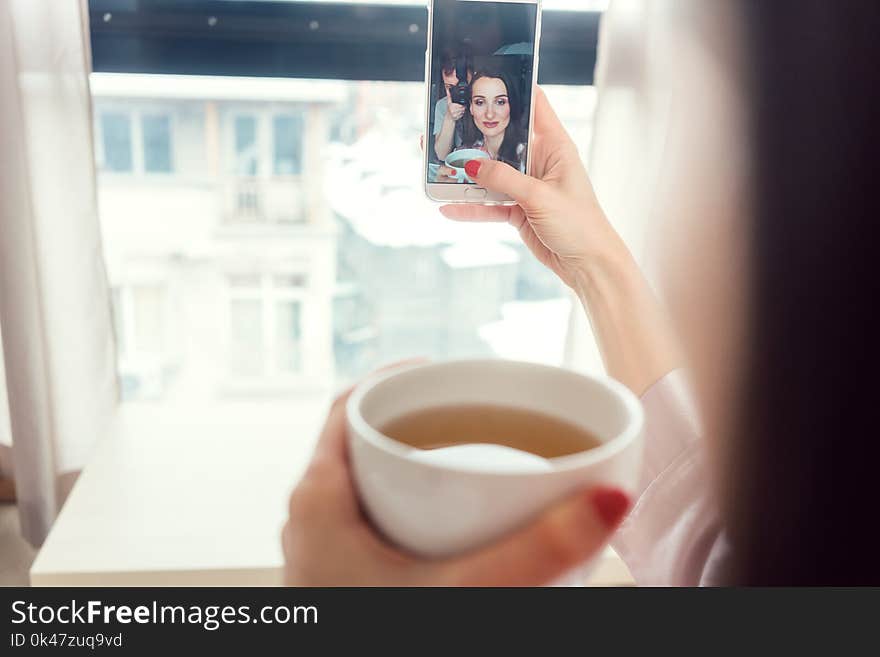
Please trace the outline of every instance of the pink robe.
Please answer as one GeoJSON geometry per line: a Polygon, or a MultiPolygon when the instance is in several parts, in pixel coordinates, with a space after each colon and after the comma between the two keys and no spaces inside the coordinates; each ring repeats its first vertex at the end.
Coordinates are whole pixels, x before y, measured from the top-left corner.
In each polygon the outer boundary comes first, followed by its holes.
{"type": "Polygon", "coordinates": [[[638,585],[707,586],[722,585],[721,577],[729,549],[725,541],[707,473],[706,455],[696,415],[693,409],[682,372],[678,370],[670,373],[653,385],[642,397],[645,413],[645,451],[642,475],[632,510],[612,541],[612,545],[627,565],[638,585]]]}

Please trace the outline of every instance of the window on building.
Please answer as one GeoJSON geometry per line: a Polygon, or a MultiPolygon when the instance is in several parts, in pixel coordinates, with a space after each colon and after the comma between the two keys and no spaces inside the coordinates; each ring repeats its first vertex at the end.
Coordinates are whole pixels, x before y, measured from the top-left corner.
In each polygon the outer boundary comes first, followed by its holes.
{"type": "Polygon", "coordinates": [[[161,354],[163,349],[162,341],[162,322],[164,318],[164,305],[165,297],[163,288],[158,285],[136,285],[131,288],[131,294],[133,329],[133,349],[139,353],[148,354],[161,354]]]}
{"type": "Polygon", "coordinates": [[[258,298],[233,298],[230,303],[230,371],[235,376],[261,376],[264,371],[264,360],[263,301],[258,298]]]}
{"type": "Polygon", "coordinates": [[[267,382],[301,374],[304,367],[302,336],[303,332],[302,324],[305,301],[304,275],[296,273],[268,274],[240,273],[227,276],[230,304],[230,330],[229,353],[230,373],[232,377],[263,377],[267,382]]]}
{"type": "Polygon", "coordinates": [[[274,174],[279,175],[293,175],[301,173],[302,165],[303,135],[304,122],[301,113],[277,116],[273,119],[274,159],[274,174]]]}
{"type": "Polygon", "coordinates": [[[164,282],[128,282],[112,286],[112,296],[119,372],[123,396],[127,399],[153,399],[161,397],[164,392],[164,380],[168,343],[166,330],[168,294],[168,288],[164,282]]]}
{"type": "Polygon", "coordinates": [[[236,116],[234,120],[234,133],[235,151],[234,170],[238,175],[251,176],[257,175],[259,159],[257,132],[257,121],[255,116],[236,116]]]}
{"type": "Polygon", "coordinates": [[[171,121],[169,116],[144,115],[142,121],[144,171],[148,173],[170,173],[172,169],[171,121]]]}
{"type": "Polygon", "coordinates": [[[281,371],[287,373],[295,373],[300,371],[302,367],[301,346],[301,302],[289,300],[278,302],[276,308],[276,337],[278,366],[281,371]]]}
{"type": "Polygon", "coordinates": [[[101,117],[101,133],[103,137],[103,144],[104,154],[103,161],[105,170],[113,172],[131,172],[133,167],[131,125],[129,115],[122,113],[104,113],[101,117]]]}

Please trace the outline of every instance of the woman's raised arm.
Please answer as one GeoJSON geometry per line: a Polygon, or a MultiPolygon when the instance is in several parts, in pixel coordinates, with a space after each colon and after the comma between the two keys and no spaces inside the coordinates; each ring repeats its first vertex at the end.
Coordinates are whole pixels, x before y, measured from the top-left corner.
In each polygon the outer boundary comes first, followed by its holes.
{"type": "Polygon", "coordinates": [[[531,145],[533,177],[527,176],[500,161],[476,160],[467,163],[467,173],[481,186],[506,194],[518,202],[516,206],[446,205],[440,210],[447,218],[464,221],[503,221],[512,224],[532,253],[576,292],[588,313],[608,373],[640,395],[653,383],[682,364],[677,344],[665,313],[629,251],[602,211],[575,146],[539,88],[536,94],[534,137],[531,145]]]}

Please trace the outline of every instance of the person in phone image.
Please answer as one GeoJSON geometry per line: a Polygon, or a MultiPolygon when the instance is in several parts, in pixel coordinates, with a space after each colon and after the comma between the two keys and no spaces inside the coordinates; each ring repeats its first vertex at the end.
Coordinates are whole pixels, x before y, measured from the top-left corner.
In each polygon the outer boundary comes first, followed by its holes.
{"type": "Polygon", "coordinates": [[[506,73],[482,71],[475,74],[470,85],[469,119],[464,123],[465,147],[485,151],[491,159],[505,162],[516,169],[525,172],[525,155],[527,136],[523,118],[523,104],[520,99],[517,86],[506,73]]]}
{"type": "MultiPolygon", "coordinates": [[[[475,73],[469,86],[469,101],[466,115],[461,119],[463,139],[460,149],[476,149],[487,153],[489,159],[501,161],[524,173],[527,135],[524,117],[524,107],[518,87],[507,73],[484,70],[475,73]]],[[[466,182],[455,178],[455,170],[441,165],[438,172],[438,181],[466,182]]]]}
{"type": "Polygon", "coordinates": [[[469,83],[473,77],[473,71],[469,66],[464,52],[451,49],[445,49],[441,58],[441,73],[443,84],[443,95],[436,103],[434,109],[433,132],[435,153],[439,161],[444,160],[450,152],[460,147],[462,142],[462,127],[461,120],[465,115],[467,108],[464,103],[455,102],[452,96],[461,81],[459,75],[466,76],[469,83]]]}

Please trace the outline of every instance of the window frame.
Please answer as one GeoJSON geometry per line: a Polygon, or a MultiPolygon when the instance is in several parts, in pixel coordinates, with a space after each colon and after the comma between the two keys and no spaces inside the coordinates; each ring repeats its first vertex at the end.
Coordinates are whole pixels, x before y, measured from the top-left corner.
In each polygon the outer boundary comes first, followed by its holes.
{"type": "Polygon", "coordinates": [[[138,119],[140,135],[140,140],[141,174],[147,176],[168,176],[176,174],[177,166],[175,155],[175,119],[174,112],[150,109],[149,111],[142,111],[138,112],[138,119]],[[151,118],[167,119],[168,125],[168,157],[169,169],[165,171],[147,169],[147,161],[146,134],[144,130],[144,124],[146,120],[151,118]]]}
{"type": "Polygon", "coordinates": [[[95,114],[94,127],[96,141],[100,144],[100,160],[96,162],[99,175],[117,178],[138,177],[153,180],[173,180],[181,175],[176,155],[177,116],[174,110],[159,103],[152,103],[135,107],[125,101],[110,98],[103,99],[95,114]],[[104,115],[122,114],[128,119],[131,156],[131,167],[128,171],[106,169],[106,146],[103,122],[104,115]],[[168,119],[169,127],[169,155],[171,167],[169,171],[146,171],[143,121],[144,117],[164,117],[168,119]]]}
{"type": "Polygon", "coordinates": [[[295,219],[281,220],[266,213],[259,200],[269,198],[272,188],[279,185],[297,185],[296,190],[304,199],[307,193],[306,186],[309,176],[304,165],[307,156],[310,119],[311,114],[307,103],[296,101],[286,105],[277,101],[261,101],[248,104],[237,100],[222,103],[219,114],[222,161],[220,169],[227,182],[236,186],[231,192],[236,195],[226,208],[221,229],[229,235],[242,228],[248,229],[259,228],[273,230],[300,227],[310,224],[309,214],[303,210],[295,215],[295,219]],[[300,135],[300,170],[295,173],[285,174],[275,173],[275,120],[279,117],[298,116],[302,119],[302,131],[300,135]],[[239,173],[237,164],[236,133],[236,123],[240,118],[253,119],[255,124],[255,142],[256,172],[252,174],[239,173]],[[258,198],[251,215],[239,203],[237,196],[240,188],[246,191],[250,186],[258,198]]]}
{"type": "MultiPolygon", "coordinates": [[[[265,161],[264,149],[265,136],[263,132],[259,107],[248,107],[236,105],[228,107],[228,133],[229,137],[228,162],[225,167],[227,175],[237,178],[251,180],[256,180],[264,175],[265,161]],[[252,120],[254,131],[254,151],[255,165],[253,173],[243,173],[239,168],[238,125],[239,119],[252,120]]],[[[221,126],[221,136],[224,131],[221,126]]]]}
{"type": "Polygon", "coordinates": [[[271,113],[270,119],[271,153],[271,174],[272,178],[300,179],[304,177],[304,164],[306,157],[306,138],[308,121],[307,108],[298,105],[293,108],[275,108],[271,113]],[[292,119],[299,122],[299,132],[297,136],[298,142],[295,146],[298,150],[297,170],[289,173],[282,173],[278,171],[278,140],[277,123],[280,119],[292,119]]]}
{"type": "MultiPolygon", "coordinates": [[[[99,72],[327,79],[351,81],[424,82],[424,60],[427,13],[424,6],[388,6],[269,1],[233,2],[214,0],[143,0],[124,4],[114,0],[89,0],[93,70],[99,72]],[[322,28],[312,31],[307,25],[317,21],[322,28]]],[[[546,11],[543,18],[540,84],[581,86],[592,85],[601,12],[546,11]]],[[[243,298],[226,284],[221,318],[228,364],[220,378],[220,391],[249,392],[259,389],[287,388],[315,375],[308,349],[302,348],[299,373],[281,375],[276,358],[276,305],[282,299],[276,294],[259,294],[264,337],[262,373],[254,376],[234,376],[229,365],[232,298],[243,298]]],[[[259,155],[254,180],[275,176],[274,119],[279,113],[270,107],[238,112],[233,101],[228,104],[233,113],[254,117],[259,155]]],[[[131,121],[133,171],[110,177],[133,176],[167,177],[165,173],[147,174],[143,171],[142,115],[125,110],[131,121]]],[[[316,311],[307,295],[299,301],[300,345],[309,345],[309,317],[316,311]]],[[[170,112],[172,176],[180,176],[175,142],[177,114],[170,112]]],[[[219,108],[221,163],[225,152],[234,151],[234,145],[226,141],[226,109],[219,108]]],[[[221,223],[217,232],[224,235],[252,229],[251,223],[221,223]]],[[[308,133],[311,120],[308,114],[302,117],[305,130],[300,146],[304,163],[310,147],[308,133]]],[[[115,101],[109,97],[101,101],[106,107],[115,101]]],[[[266,227],[276,229],[281,226],[270,222],[266,227]]]]}
{"type": "Polygon", "coordinates": [[[311,314],[310,294],[307,282],[309,278],[308,268],[304,266],[264,270],[257,272],[247,271],[246,275],[258,276],[258,286],[233,286],[229,279],[242,273],[235,269],[227,269],[222,272],[224,291],[223,307],[225,339],[226,364],[225,375],[228,385],[239,389],[275,387],[283,387],[307,380],[311,370],[308,360],[307,340],[305,327],[311,314]],[[234,301],[257,301],[260,305],[262,344],[260,352],[262,360],[259,372],[252,374],[236,373],[231,366],[234,344],[232,333],[233,318],[232,307],[234,301]],[[299,369],[294,371],[281,368],[278,361],[279,343],[277,332],[277,305],[282,302],[296,302],[299,306],[299,369]],[[297,286],[277,286],[274,279],[284,276],[299,276],[307,283],[297,286]]]}
{"type": "Polygon", "coordinates": [[[98,164],[98,171],[103,174],[121,176],[127,176],[134,175],[136,171],[136,165],[135,142],[133,120],[130,110],[114,107],[99,111],[96,118],[94,129],[100,145],[100,156],[98,164]],[[105,125],[105,118],[113,115],[120,115],[124,116],[128,124],[129,169],[107,169],[108,158],[105,125]]]}
{"type": "MultiPolygon", "coordinates": [[[[121,3],[117,0],[89,0],[92,64],[95,72],[126,72],[261,77],[283,77],[352,80],[423,81],[426,44],[427,8],[421,6],[274,1],[230,2],[219,0],[143,0],[121,3]]],[[[539,84],[593,85],[601,11],[544,10],[542,20],[539,84]]]]}

